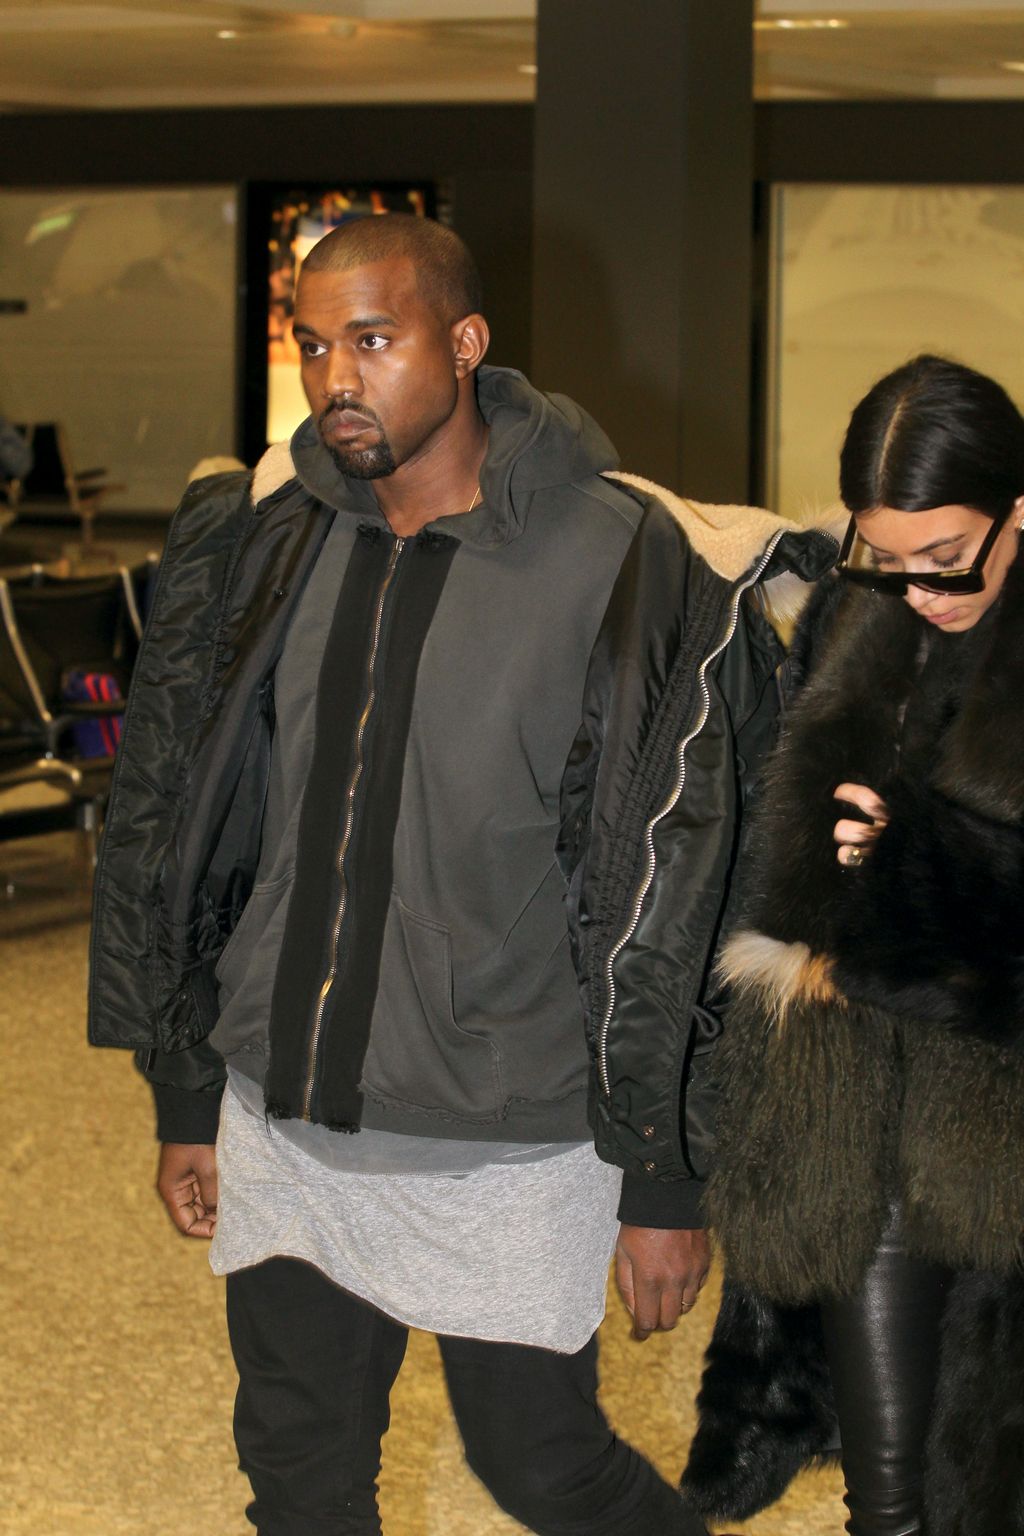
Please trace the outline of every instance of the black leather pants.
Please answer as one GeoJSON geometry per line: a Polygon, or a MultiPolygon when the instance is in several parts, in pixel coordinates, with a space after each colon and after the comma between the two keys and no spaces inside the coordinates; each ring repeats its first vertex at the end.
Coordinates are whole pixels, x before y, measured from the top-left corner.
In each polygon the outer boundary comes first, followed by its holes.
{"type": "Polygon", "coordinates": [[[918,1536],[922,1531],[922,1471],[924,1451],[937,1376],[940,1322],[953,1276],[949,1270],[906,1255],[900,1239],[898,1217],[893,1216],[861,1290],[853,1296],[822,1305],[827,1356],[835,1390],[850,1517],[845,1528],[853,1536],[918,1536]]]}

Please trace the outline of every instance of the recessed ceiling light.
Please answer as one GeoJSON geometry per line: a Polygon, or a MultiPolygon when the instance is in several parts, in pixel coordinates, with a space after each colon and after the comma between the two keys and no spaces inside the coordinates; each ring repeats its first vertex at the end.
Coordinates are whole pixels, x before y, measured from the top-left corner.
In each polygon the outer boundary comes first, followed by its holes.
{"type": "Polygon", "coordinates": [[[850,24],[848,20],[836,18],[778,18],[776,19],[758,19],[753,22],[754,30],[796,30],[807,31],[838,30],[847,28],[850,24]]]}
{"type": "Polygon", "coordinates": [[[517,67],[519,72],[528,75],[536,75],[538,72],[538,66],[535,64],[523,64],[517,67]]]}
{"type": "Polygon", "coordinates": [[[238,34],[237,30],[231,29],[219,29],[216,34],[217,38],[221,40],[234,40],[238,38],[238,34]]]}
{"type": "Polygon", "coordinates": [[[1024,61],[1001,61],[1001,67],[1008,70],[1024,73],[1024,61]]]}

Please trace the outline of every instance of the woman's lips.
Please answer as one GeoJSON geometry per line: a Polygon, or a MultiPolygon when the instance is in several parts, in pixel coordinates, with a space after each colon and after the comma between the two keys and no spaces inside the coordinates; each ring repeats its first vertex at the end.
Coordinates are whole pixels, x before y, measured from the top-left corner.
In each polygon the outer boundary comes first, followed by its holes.
{"type": "Polygon", "coordinates": [[[944,612],[940,614],[927,614],[926,616],[929,622],[941,626],[953,622],[961,616],[962,610],[958,607],[944,612]]]}

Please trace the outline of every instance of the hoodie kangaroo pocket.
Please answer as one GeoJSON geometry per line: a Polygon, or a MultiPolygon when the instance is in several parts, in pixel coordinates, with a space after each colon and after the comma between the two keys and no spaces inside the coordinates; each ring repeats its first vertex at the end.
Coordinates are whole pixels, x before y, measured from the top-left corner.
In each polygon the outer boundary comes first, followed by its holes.
{"type": "Polygon", "coordinates": [[[384,938],[378,994],[360,1087],[372,1098],[464,1121],[488,1122],[500,1118],[504,1103],[499,1053],[491,1039],[460,1027],[454,1017],[451,937],[448,929],[412,911],[393,893],[384,938]]]}
{"type": "Polygon", "coordinates": [[[255,885],[238,921],[216,965],[215,974],[222,1007],[240,987],[256,952],[275,957],[280,946],[290,893],[294,878],[294,870],[289,870],[273,881],[255,885]]]}

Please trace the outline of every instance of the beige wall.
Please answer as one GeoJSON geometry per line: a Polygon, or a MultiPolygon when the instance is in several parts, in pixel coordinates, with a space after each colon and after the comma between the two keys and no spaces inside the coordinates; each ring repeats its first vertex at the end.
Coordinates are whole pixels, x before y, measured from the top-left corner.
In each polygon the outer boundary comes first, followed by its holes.
{"type": "Polygon", "coordinates": [[[922,350],[951,355],[998,378],[1024,409],[1024,188],[978,187],[783,185],[775,194],[768,499],[780,512],[798,516],[836,502],[838,453],[851,409],[876,379],[922,350]]]}

